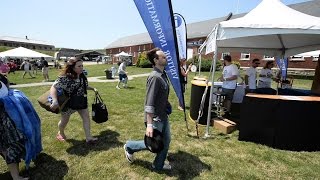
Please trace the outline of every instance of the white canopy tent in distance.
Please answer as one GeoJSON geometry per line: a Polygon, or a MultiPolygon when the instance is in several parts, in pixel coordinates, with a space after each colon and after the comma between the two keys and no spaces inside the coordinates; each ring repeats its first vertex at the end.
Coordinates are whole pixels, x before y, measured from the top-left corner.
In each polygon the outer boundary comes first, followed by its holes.
{"type": "Polygon", "coordinates": [[[40,58],[42,57],[48,60],[49,59],[53,59],[53,57],[48,55],[31,50],[23,47],[19,47],[17,48],[5,51],[0,53],[0,57],[9,58],[9,57],[12,58],[40,58]]]}
{"type": "MultiPolygon", "coordinates": [[[[209,35],[206,41],[206,54],[214,52],[212,67],[212,73],[211,80],[213,85],[214,79],[215,69],[218,53],[227,52],[252,52],[282,58],[304,52],[316,50],[320,49],[320,18],[305,14],[290,8],[285,5],[278,0],[263,0],[258,6],[243,17],[218,23],[209,35]]],[[[207,125],[205,137],[209,137],[209,126],[211,118],[211,112],[212,104],[209,103],[207,121],[207,125]]],[[[212,102],[212,92],[210,94],[210,102],[212,102]]],[[[211,92],[213,91],[213,86],[211,86],[211,92]]]]}

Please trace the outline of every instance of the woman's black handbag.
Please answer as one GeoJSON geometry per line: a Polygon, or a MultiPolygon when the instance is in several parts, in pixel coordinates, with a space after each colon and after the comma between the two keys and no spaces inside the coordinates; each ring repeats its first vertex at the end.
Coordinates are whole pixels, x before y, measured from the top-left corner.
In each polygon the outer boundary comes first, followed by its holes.
{"type": "Polygon", "coordinates": [[[104,104],[102,99],[98,92],[95,92],[95,96],[94,101],[92,105],[92,120],[96,122],[97,123],[102,123],[107,121],[108,119],[108,111],[106,105],[104,104]]]}

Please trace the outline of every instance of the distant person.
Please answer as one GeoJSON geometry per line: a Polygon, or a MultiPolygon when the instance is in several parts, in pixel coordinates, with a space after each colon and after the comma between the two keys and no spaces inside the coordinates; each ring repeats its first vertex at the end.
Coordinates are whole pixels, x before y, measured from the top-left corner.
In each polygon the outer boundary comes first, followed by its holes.
{"type": "MultiPolygon", "coordinates": [[[[144,120],[146,129],[144,134],[149,137],[153,137],[154,133],[154,129],[156,129],[162,133],[163,137],[164,148],[159,152],[157,153],[155,158],[152,164],[152,168],[156,170],[171,170],[171,164],[165,164],[165,160],[167,156],[171,139],[170,126],[168,116],[171,112],[171,106],[168,100],[169,94],[169,85],[166,73],[164,70],[167,63],[166,57],[165,53],[158,48],[150,50],[147,54],[148,59],[153,65],[153,70],[147,79],[146,90],[146,97],[144,107],[145,118],[144,120]]],[[[133,163],[134,159],[134,153],[142,150],[146,150],[147,148],[143,140],[138,141],[134,141],[130,140],[124,145],[125,155],[129,163],[133,163]]]]}
{"type": "Polygon", "coordinates": [[[58,78],[51,87],[50,91],[53,101],[51,107],[54,110],[59,107],[57,97],[59,92],[57,91],[67,93],[70,97],[70,99],[66,106],[61,111],[61,118],[58,124],[58,128],[59,130],[56,137],[58,141],[66,141],[67,138],[65,134],[65,129],[69,121],[70,117],[73,113],[78,112],[82,120],[84,132],[85,132],[86,144],[92,144],[97,142],[98,138],[92,136],[91,131],[91,123],[89,115],[87,95],[87,90],[92,90],[97,91],[96,89],[89,86],[88,81],[83,72],[83,61],[80,59],[72,56],[66,64],[65,67],[58,78]],[[75,100],[76,102],[81,99],[81,102],[75,104],[71,103],[75,100]]]}
{"type": "Polygon", "coordinates": [[[102,62],[102,57],[100,56],[98,56],[96,62],[97,60],[97,64],[99,64],[99,62],[102,62]]]}
{"type": "Polygon", "coordinates": [[[257,72],[256,68],[260,65],[260,60],[258,59],[253,59],[251,63],[251,66],[246,70],[245,79],[245,83],[247,87],[246,88],[246,93],[255,93],[257,86],[257,72]]]}
{"type": "Polygon", "coordinates": [[[5,63],[4,62],[1,58],[0,60],[0,73],[3,75],[8,75],[8,74],[10,71],[10,67],[5,63]]]}
{"type": "Polygon", "coordinates": [[[122,60],[119,60],[120,65],[119,66],[118,71],[119,77],[119,81],[116,87],[118,89],[120,89],[120,84],[123,83],[123,87],[126,88],[127,88],[128,76],[127,77],[126,66],[126,62],[122,60]]]}
{"type": "Polygon", "coordinates": [[[30,62],[31,66],[31,70],[33,75],[37,75],[38,68],[36,67],[38,67],[37,64],[36,60],[33,60],[30,62]]]}
{"type": "Polygon", "coordinates": [[[272,61],[268,61],[265,65],[261,70],[259,75],[258,88],[271,88],[272,78],[273,80],[273,74],[272,69],[274,66],[274,62],[272,61]]]}
{"type": "Polygon", "coordinates": [[[42,61],[41,65],[42,63],[42,72],[44,79],[44,81],[49,81],[49,73],[48,75],[49,67],[48,62],[44,59],[46,58],[41,58],[41,63],[42,61]]]}
{"type": "Polygon", "coordinates": [[[231,56],[229,55],[227,55],[223,57],[224,66],[222,74],[223,75],[219,78],[217,78],[223,82],[222,87],[222,92],[226,94],[226,97],[224,103],[224,107],[226,110],[226,117],[228,117],[230,115],[231,105],[235,90],[237,86],[237,80],[239,75],[239,71],[238,67],[234,64],[232,62],[231,56]]]}
{"type": "Polygon", "coordinates": [[[17,70],[17,66],[15,62],[13,61],[15,60],[9,60],[11,61],[7,63],[9,64],[6,65],[8,65],[10,69],[9,74],[12,72],[14,75],[16,70],[17,70]]]}
{"type": "Polygon", "coordinates": [[[25,59],[23,63],[22,63],[20,67],[24,70],[23,77],[24,78],[27,72],[29,74],[31,78],[35,78],[31,73],[31,66],[33,65],[30,64],[28,59],[25,59]]]}
{"type": "MultiPolygon", "coordinates": [[[[192,66],[192,64],[191,64],[186,68],[188,69],[185,69],[186,65],[186,59],[181,59],[180,62],[180,82],[182,87],[182,91],[184,94],[186,87],[187,83],[187,79],[188,73],[189,73],[192,66]]],[[[185,107],[182,106],[184,105],[179,104],[178,109],[182,111],[183,111],[185,107]]]]}

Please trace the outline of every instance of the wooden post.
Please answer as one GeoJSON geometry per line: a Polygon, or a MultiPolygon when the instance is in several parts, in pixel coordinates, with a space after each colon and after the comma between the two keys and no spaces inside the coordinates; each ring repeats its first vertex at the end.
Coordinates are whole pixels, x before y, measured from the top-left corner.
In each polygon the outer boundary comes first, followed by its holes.
{"type": "Polygon", "coordinates": [[[316,68],[314,77],[311,89],[312,94],[315,94],[320,95],[320,54],[319,56],[316,68]]]}

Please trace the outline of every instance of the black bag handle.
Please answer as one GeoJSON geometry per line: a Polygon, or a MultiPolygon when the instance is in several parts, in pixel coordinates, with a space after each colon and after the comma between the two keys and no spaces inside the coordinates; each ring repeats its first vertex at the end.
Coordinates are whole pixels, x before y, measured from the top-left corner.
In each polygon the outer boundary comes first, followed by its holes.
{"type": "Polygon", "coordinates": [[[103,103],[103,101],[99,93],[96,91],[95,94],[95,99],[94,100],[95,104],[99,103],[103,103]]]}

